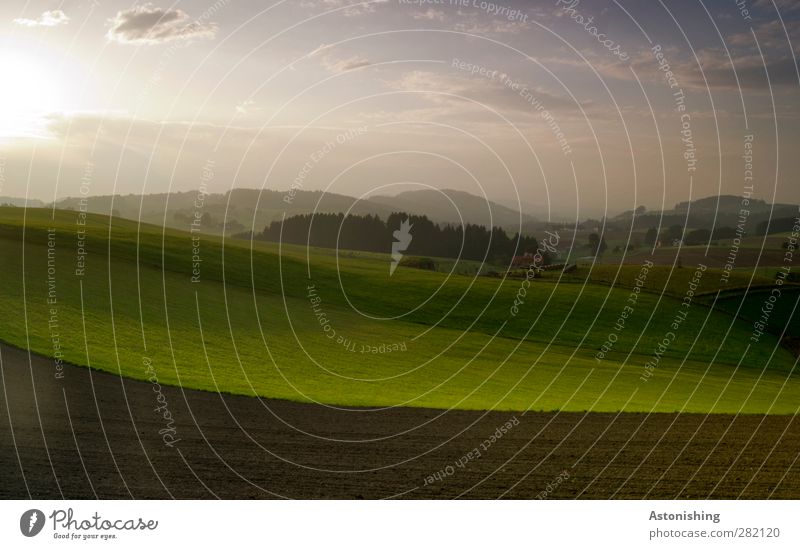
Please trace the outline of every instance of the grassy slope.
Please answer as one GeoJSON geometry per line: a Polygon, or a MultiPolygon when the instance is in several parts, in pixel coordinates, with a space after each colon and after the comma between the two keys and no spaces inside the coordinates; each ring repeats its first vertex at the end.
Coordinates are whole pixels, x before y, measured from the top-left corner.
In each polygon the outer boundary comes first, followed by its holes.
{"type": "Polygon", "coordinates": [[[781,287],[775,286],[774,284],[742,294],[734,293],[721,295],[717,302],[717,307],[748,320],[751,326],[766,317],[767,321],[765,331],[778,335],[783,335],[791,337],[800,337],[800,307],[797,302],[800,298],[800,286],[785,284],[781,287]],[[772,294],[772,288],[780,289],[780,294],[772,294]],[[775,299],[774,304],[768,300],[772,295],[775,299]]]}
{"type": "MultiPolygon", "coordinates": [[[[516,319],[508,314],[520,281],[442,275],[401,268],[389,279],[387,258],[377,255],[338,258],[333,250],[314,250],[309,270],[303,249],[292,247],[277,255],[277,245],[258,243],[251,258],[248,242],[226,241],[224,255],[219,241],[206,238],[201,242],[202,264],[201,283],[191,283],[191,240],[187,234],[169,230],[163,236],[160,228],[115,219],[109,233],[107,217],[90,216],[86,275],[75,277],[76,212],[57,212],[53,221],[48,210],[27,210],[23,272],[22,209],[0,209],[0,257],[5,281],[0,290],[0,337],[8,342],[52,355],[47,298],[47,227],[55,227],[58,332],[66,360],[141,379],[146,377],[142,356],[152,357],[160,382],[196,388],[345,405],[403,405],[470,408],[600,410],[626,410],[701,411],[794,412],[800,395],[792,357],[768,335],[736,365],[747,347],[751,326],[699,305],[693,307],[653,377],[645,384],[638,379],[644,364],[666,332],[681,303],[673,298],[644,293],[608,359],[596,362],[595,351],[605,341],[630,292],[601,285],[534,283],[516,319]],[[314,284],[332,331],[357,344],[355,353],[325,335],[311,309],[307,285],[314,284]],[[407,350],[377,355],[359,353],[361,344],[404,343],[407,350]],[[378,321],[357,313],[349,306],[341,289],[362,313],[384,317],[402,315],[400,320],[378,321]],[[418,311],[406,313],[431,297],[418,311]]],[[[667,281],[670,292],[680,296],[683,280],[667,281]]],[[[704,278],[711,290],[717,275],[704,278]]]]}

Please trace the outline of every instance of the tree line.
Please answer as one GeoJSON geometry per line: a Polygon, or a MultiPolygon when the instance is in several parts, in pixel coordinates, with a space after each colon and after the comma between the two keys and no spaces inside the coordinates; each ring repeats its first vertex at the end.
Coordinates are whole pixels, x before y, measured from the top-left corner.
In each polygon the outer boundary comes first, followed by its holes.
{"type": "Polygon", "coordinates": [[[649,246],[654,245],[657,240],[661,239],[662,245],[669,246],[677,245],[678,241],[682,241],[684,245],[696,245],[707,244],[712,241],[730,239],[734,238],[738,235],[736,229],[724,226],[715,228],[713,232],[707,229],[696,229],[689,231],[685,230],[683,226],[679,225],[672,225],[659,234],[657,228],[651,227],[647,232],[644,238],[644,243],[649,246]]]}
{"type": "Polygon", "coordinates": [[[341,213],[299,214],[280,221],[273,221],[258,234],[243,233],[237,236],[259,240],[270,241],[321,247],[387,253],[392,252],[392,243],[398,241],[394,233],[402,230],[401,225],[407,221],[410,238],[401,239],[408,244],[402,252],[406,255],[458,258],[503,264],[511,261],[514,256],[536,252],[538,242],[534,237],[517,235],[510,236],[500,227],[489,229],[480,225],[468,224],[461,226],[434,223],[425,216],[392,213],[385,221],[376,215],[345,215],[341,213]]]}

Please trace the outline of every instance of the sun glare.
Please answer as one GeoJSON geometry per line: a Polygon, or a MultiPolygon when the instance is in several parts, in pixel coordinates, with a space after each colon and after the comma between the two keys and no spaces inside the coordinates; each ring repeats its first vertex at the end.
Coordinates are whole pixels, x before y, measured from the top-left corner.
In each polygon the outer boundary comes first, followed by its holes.
{"type": "Polygon", "coordinates": [[[5,139],[24,137],[46,137],[45,115],[58,109],[58,91],[52,71],[41,60],[13,52],[0,52],[0,126],[0,138],[5,139]]]}

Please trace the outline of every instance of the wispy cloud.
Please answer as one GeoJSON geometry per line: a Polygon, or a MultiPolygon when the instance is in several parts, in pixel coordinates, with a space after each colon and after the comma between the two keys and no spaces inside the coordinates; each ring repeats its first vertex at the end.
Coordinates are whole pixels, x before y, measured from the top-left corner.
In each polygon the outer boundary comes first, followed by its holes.
{"type": "Polygon", "coordinates": [[[531,24],[526,20],[522,21],[493,18],[487,17],[485,13],[477,12],[469,12],[457,11],[456,18],[453,28],[458,31],[473,34],[485,35],[490,34],[516,34],[531,28],[531,24]]]}
{"type": "Polygon", "coordinates": [[[757,52],[756,39],[762,51],[771,50],[788,53],[790,49],[787,37],[791,40],[795,53],[800,52],[800,20],[787,20],[783,21],[776,19],[760,23],[754,27],[753,32],[748,31],[734,34],[725,39],[729,44],[739,47],[746,48],[753,52],[757,52]]]}
{"type": "Polygon", "coordinates": [[[800,9],[800,4],[795,0],[755,0],[754,5],[762,9],[771,11],[773,14],[775,11],[776,6],[779,12],[791,12],[800,9]]]}
{"type": "Polygon", "coordinates": [[[357,17],[366,14],[375,13],[377,5],[388,3],[389,0],[375,0],[359,2],[352,0],[321,0],[319,1],[307,1],[301,4],[308,8],[316,8],[321,7],[327,10],[338,9],[347,17],[357,17]]]}
{"type": "Polygon", "coordinates": [[[423,11],[415,11],[411,14],[413,19],[418,20],[445,21],[446,15],[444,11],[432,8],[428,8],[427,10],[423,11]]]}
{"type": "Polygon", "coordinates": [[[530,101],[535,100],[545,108],[555,111],[579,111],[579,105],[569,98],[556,95],[536,86],[512,79],[509,75],[498,71],[491,78],[463,76],[459,74],[447,74],[416,70],[405,73],[398,79],[385,82],[388,87],[399,90],[416,92],[435,103],[461,109],[483,111],[488,107],[502,111],[514,111],[516,116],[537,114],[530,101]]]}
{"type": "Polygon", "coordinates": [[[342,59],[339,59],[329,55],[326,55],[322,61],[323,66],[330,72],[335,73],[339,73],[348,71],[367,66],[372,64],[368,59],[359,55],[354,55],[350,57],[342,59]]]}
{"type": "MultiPolygon", "coordinates": [[[[763,59],[754,48],[743,51],[730,50],[731,58],[725,50],[717,48],[698,49],[695,53],[697,57],[674,47],[664,47],[671,71],[676,75],[679,85],[688,89],[701,90],[709,89],[735,91],[741,88],[753,91],[768,91],[770,87],[774,89],[798,86],[798,75],[794,59],[790,54],[780,55],[764,51],[763,59]]],[[[630,53],[630,61],[626,64],[610,62],[591,52],[582,52],[593,68],[602,77],[632,82],[635,74],[642,81],[656,82],[664,80],[664,73],[659,70],[652,53],[646,49],[630,53]]],[[[584,71],[588,68],[586,62],[574,57],[552,57],[542,60],[552,65],[558,64],[584,71]]],[[[749,41],[752,45],[752,34],[749,41]]],[[[747,35],[741,35],[743,40],[747,35]]]]}
{"type": "Polygon", "coordinates": [[[339,73],[367,66],[373,64],[370,60],[360,55],[352,55],[348,57],[339,57],[330,52],[334,46],[330,44],[323,43],[314,49],[304,57],[308,59],[315,58],[320,58],[320,65],[327,71],[333,73],[339,73]]]}
{"type": "Polygon", "coordinates": [[[330,44],[320,44],[318,47],[311,51],[308,55],[308,57],[312,57],[317,55],[326,50],[332,47],[330,44]]]}
{"type": "Polygon", "coordinates": [[[261,111],[261,107],[258,107],[253,100],[245,100],[236,105],[236,115],[243,116],[261,111]]]}

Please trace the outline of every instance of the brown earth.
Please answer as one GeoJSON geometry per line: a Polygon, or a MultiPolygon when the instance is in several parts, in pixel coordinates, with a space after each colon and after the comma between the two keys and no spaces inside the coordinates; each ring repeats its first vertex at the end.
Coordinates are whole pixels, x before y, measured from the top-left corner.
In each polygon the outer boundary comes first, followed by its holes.
{"type": "Polygon", "coordinates": [[[175,419],[175,443],[170,448],[159,433],[168,423],[157,411],[157,386],[79,367],[65,366],[63,379],[56,379],[52,360],[0,345],[0,479],[0,498],[373,498],[396,497],[433,498],[533,498],[550,487],[549,498],[800,498],[800,422],[791,416],[740,416],[677,414],[491,413],[402,408],[387,410],[335,410],[324,406],[234,396],[162,387],[166,405],[175,419]],[[493,442],[485,440],[510,421],[510,429],[493,442]]]}

